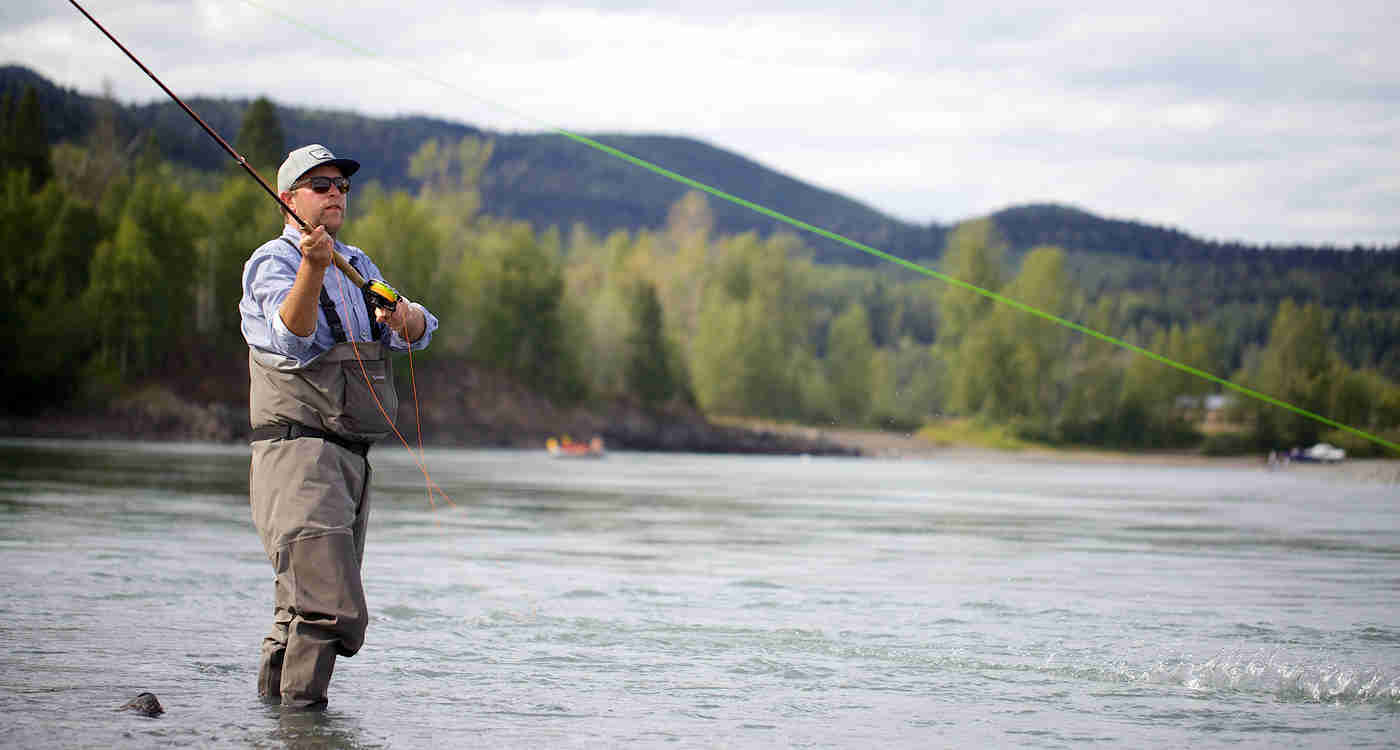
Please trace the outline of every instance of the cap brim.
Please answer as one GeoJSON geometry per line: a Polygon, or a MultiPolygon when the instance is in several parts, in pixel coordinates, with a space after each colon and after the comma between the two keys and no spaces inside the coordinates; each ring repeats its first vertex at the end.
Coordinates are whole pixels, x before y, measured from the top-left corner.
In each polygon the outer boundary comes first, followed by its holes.
{"type": "Polygon", "coordinates": [[[338,158],[322,163],[333,165],[341,169],[342,175],[348,178],[360,169],[360,163],[352,159],[338,158]]]}
{"type": "Polygon", "coordinates": [[[319,167],[329,165],[339,168],[343,176],[348,178],[360,169],[360,163],[354,160],[345,158],[336,158],[330,160],[322,161],[312,165],[290,182],[294,183],[304,178],[307,173],[319,167]]]}

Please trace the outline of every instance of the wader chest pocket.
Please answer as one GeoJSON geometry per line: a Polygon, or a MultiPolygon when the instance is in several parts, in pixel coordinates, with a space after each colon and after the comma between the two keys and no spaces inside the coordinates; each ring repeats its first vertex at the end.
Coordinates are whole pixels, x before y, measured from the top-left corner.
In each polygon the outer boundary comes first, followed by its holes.
{"type": "Polygon", "coordinates": [[[389,361],[385,359],[359,361],[353,359],[340,361],[340,378],[343,391],[343,429],[349,432],[364,435],[382,435],[391,432],[392,420],[396,418],[398,402],[389,361]],[[386,412],[390,421],[385,421],[386,412]]]}
{"type": "Polygon", "coordinates": [[[358,352],[349,344],[338,344],[307,364],[250,349],[250,421],[254,427],[291,423],[335,433],[348,440],[372,443],[392,433],[398,407],[392,365],[383,346],[375,343],[358,344],[358,352]]]}

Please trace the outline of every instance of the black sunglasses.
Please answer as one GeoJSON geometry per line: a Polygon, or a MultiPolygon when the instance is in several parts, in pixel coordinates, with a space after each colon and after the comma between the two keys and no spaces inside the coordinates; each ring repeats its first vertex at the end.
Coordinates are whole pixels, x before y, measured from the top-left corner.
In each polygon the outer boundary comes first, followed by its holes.
{"type": "Polygon", "coordinates": [[[293,190],[309,185],[314,192],[320,194],[327,193],[333,184],[342,194],[349,194],[351,187],[349,178],[341,177],[311,176],[294,182],[289,188],[293,190]]]}

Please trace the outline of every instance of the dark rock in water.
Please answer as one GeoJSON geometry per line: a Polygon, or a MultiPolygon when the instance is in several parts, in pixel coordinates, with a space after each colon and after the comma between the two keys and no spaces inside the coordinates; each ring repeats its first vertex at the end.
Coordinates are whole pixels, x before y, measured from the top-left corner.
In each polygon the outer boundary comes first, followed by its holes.
{"type": "Polygon", "coordinates": [[[154,694],[149,692],[143,692],[118,709],[124,711],[129,710],[150,717],[155,717],[165,712],[163,708],[154,694]]]}

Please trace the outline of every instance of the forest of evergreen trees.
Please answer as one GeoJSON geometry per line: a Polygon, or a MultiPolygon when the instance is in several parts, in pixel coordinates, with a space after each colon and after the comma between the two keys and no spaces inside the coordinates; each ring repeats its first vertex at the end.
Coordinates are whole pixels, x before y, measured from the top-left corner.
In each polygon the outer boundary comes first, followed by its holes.
{"type": "MultiPolygon", "coordinates": [[[[417,186],[411,190],[356,183],[343,240],[367,249],[395,286],[433,309],[444,322],[429,356],[464,359],[492,367],[562,401],[628,396],[649,404],[690,402],[709,414],[912,430],[934,419],[959,416],[1005,427],[1026,440],[1130,449],[1201,448],[1212,451],[1257,451],[1329,440],[1360,456],[1382,452],[1376,445],[1267,404],[1237,399],[1204,430],[1206,398],[1219,386],[903,268],[821,265],[796,235],[720,234],[706,198],[689,193],[674,204],[664,228],[598,235],[584,227],[545,230],[484,214],[479,186],[494,149],[489,140],[469,136],[423,143],[407,167],[417,186]]],[[[2,101],[0,226],[7,377],[4,412],[29,415],[53,407],[86,408],[171,369],[213,362],[243,362],[237,308],[242,264],[252,250],[280,231],[277,207],[240,169],[200,172],[164,161],[154,143],[120,138],[112,121],[98,122],[81,142],[46,143],[42,113],[32,92],[2,101]]],[[[1366,287],[1376,298],[1328,294],[1323,269],[1299,265],[1271,279],[1201,262],[1185,266],[1070,252],[1049,243],[1013,254],[996,222],[983,218],[951,230],[938,270],[1367,431],[1400,441],[1400,296],[1393,262],[1366,287]]],[[[248,109],[235,144],[262,175],[272,175],[287,146],[273,106],[261,99],[248,109]]]]}

